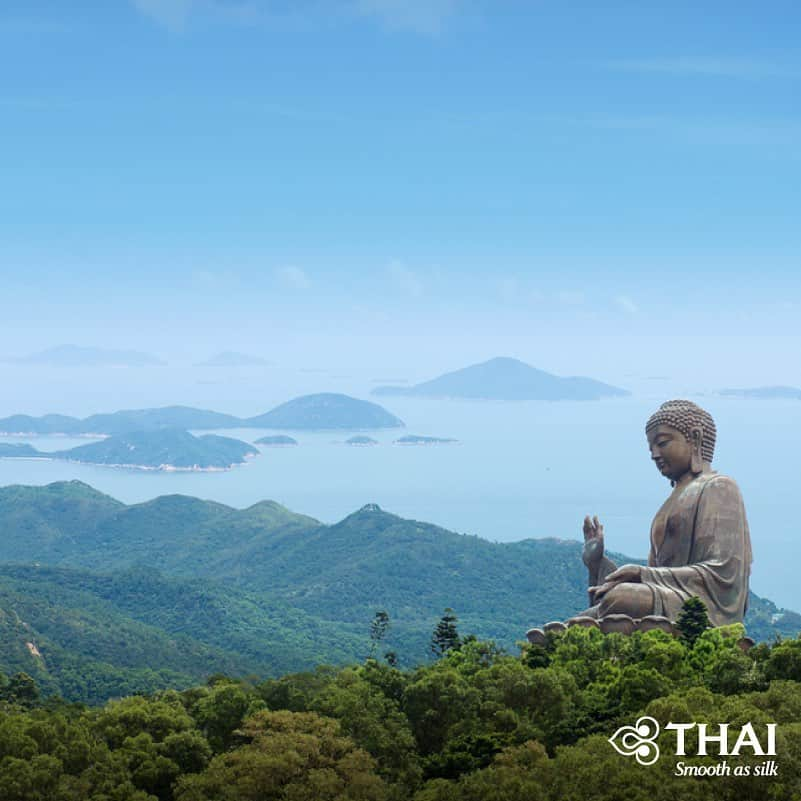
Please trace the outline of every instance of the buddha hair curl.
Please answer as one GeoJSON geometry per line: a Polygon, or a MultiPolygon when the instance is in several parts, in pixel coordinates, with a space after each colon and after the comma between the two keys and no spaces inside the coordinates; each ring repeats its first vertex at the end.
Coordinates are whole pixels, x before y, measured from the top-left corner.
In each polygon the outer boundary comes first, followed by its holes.
{"type": "Polygon", "coordinates": [[[708,412],[689,400],[668,400],[650,417],[645,427],[646,435],[658,425],[668,425],[680,431],[689,441],[693,428],[699,428],[702,433],[702,441],[701,454],[704,461],[711,463],[713,458],[716,436],[716,428],[713,418],[708,412]]]}

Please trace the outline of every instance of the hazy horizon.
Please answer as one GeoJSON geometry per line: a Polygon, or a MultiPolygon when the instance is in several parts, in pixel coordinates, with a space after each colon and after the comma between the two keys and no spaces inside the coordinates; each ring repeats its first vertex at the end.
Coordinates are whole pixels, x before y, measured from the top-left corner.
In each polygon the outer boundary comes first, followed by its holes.
{"type": "Polygon", "coordinates": [[[666,375],[680,386],[801,385],[801,291],[798,210],[801,57],[794,37],[801,15],[796,3],[719,5],[719,14],[686,2],[635,8],[630,3],[492,4],[479,0],[280,2],[273,0],[121,0],[103,5],[10,1],[0,10],[0,105],[4,134],[0,269],[3,281],[0,357],[18,356],[63,343],[149,351],[170,363],[191,364],[225,349],[251,353],[284,368],[372,368],[429,377],[498,355],[510,355],[555,374],[588,375],[617,384],[627,375],[666,375]]]}

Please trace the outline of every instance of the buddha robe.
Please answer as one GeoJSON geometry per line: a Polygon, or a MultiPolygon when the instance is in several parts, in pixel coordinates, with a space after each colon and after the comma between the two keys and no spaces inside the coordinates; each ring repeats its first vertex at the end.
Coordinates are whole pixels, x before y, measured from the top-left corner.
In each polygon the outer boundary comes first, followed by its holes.
{"type": "Polygon", "coordinates": [[[651,544],[647,567],[642,570],[642,584],[650,589],[653,601],[653,614],[662,615],[676,621],[685,600],[696,595],[706,604],[710,621],[717,626],[742,621],[747,608],[750,570],[752,558],[750,535],[741,493],[734,479],[709,471],[698,476],[668,498],[656,515],[651,528],[651,544]]]}

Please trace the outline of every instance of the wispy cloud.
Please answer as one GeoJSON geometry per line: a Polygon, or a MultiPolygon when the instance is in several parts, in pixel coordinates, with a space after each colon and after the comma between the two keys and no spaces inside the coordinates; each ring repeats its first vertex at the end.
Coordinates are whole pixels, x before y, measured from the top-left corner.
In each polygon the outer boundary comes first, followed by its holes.
{"type": "Polygon", "coordinates": [[[285,287],[295,290],[305,290],[310,288],[312,283],[304,271],[300,267],[289,265],[277,269],[276,274],[278,278],[285,287]]]}
{"type": "Polygon", "coordinates": [[[16,16],[4,12],[0,22],[0,35],[50,35],[73,34],[80,26],[73,16],[62,18],[51,16],[16,16]]]}
{"type": "Polygon", "coordinates": [[[711,77],[753,80],[771,78],[801,78],[801,68],[777,63],[743,59],[674,57],[658,59],[633,59],[609,61],[604,64],[607,68],[620,71],[694,77],[711,77]]]}
{"type": "Polygon", "coordinates": [[[354,7],[357,12],[365,16],[371,16],[378,19],[389,28],[400,30],[406,30],[421,34],[432,35],[439,33],[445,21],[454,14],[460,4],[460,0],[355,0],[354,7]]]}
{"type": "Polygon", "coordinates": [[[151,18],[162,26],[174,31],[183,30],[196,3],[195,0],[132,0],[134,7],[142,13],[151,18]]]}
{"type": "Polygon", "coordinates": [[[199,12],[212,15],[216,21],[233,24],[264,25],[308,22],[310,15],[347,19],[358,17],[371,18],[390,29],[428,35],[437,35],[446,21],[465,0],[297,0],[289,9],[274,0],[130,0],[135,8],[165,28],[178,32],[184,30],[191,16],[199,12]]]}
{"type": "Polygon", "coordinates": [[[200,14],[207,16],[215,23],[246,26],[284,23],[301,19],[304,11],[308,13],[319,7],[311,0],[304,2],[298,0],[296,8],[292,8],[288,11],[276,9],[275,0],[130,0],[137,9],[163,27],[176,32],[183,31],[193,16],[200,14]]]}
{"type": "Polygon", "coordinates": [[[408,268],[400,261],[393,261],[387,267],[387,272],[392,282],[396,288],[408,295],[415,297],[419,297],[423,295],[424,289],[423,283],[416,273],[408,268]]]}
{"type": "Polygon", "coordinates": [[[598,114],[574,119],[572,123],[600,129],[641,131],[702,144],[745,146],[777,146],[790,145],[796,148],[801,134],[801,123],[793,119],[771,119],[683,117],[656,115],[610,115],[598,114]]]}
{"type": "Polygon", "coordinates": [[[634,315],[639,312],[639,308],[635,302],[627,295],[618,295],[613,299],[616,306],[629,314],[634,315]]]}

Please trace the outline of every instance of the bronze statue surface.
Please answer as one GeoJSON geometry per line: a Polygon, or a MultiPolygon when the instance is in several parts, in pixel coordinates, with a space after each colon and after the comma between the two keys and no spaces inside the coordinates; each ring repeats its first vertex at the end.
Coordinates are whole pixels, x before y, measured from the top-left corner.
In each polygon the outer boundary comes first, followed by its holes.
{"type": "MultiPolygon", "coordinates": [[[[716,626],[742,621],[747,608],[749,579],[752,557],[749,530],[742,497],[734,480],[711,470],[716,434],[715,423],[710,414],[689,400],[673,400],[662,404],[645,426],[651,458],[660,472],[671,481],[672,491],[655,516],[651,526],[648,566],[631,564],[618,567],[604,555],[604,529],[597,517],[585,517],[583,529],[585,542],[583,558],[589,572],[589,607],[570,622],[588,626],[598,619],[601,629],[623,630],[617,616],[626,616],[636,622],[645,619],[643,628],[658,626],[658,619],[675,622],[685,600],[696,595],[706,604],[710,620],[716,626]]],[[[538,641],[541,629],[529,632],[529,640],[538,641]]]]}

